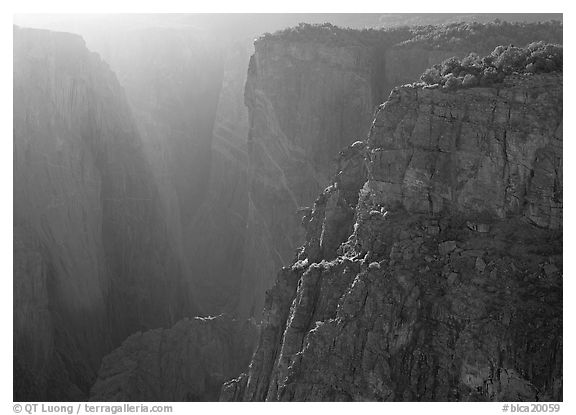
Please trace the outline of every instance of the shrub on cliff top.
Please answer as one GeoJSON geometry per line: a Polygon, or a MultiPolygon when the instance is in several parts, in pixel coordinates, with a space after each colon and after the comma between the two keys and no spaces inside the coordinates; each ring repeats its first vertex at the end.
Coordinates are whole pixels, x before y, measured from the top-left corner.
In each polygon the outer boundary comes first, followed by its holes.
{"type": "Polygon", "coordinates": [[[449,74],[452,74],[457,77],[460,72],[461,68],[461,63],[459,59],[455,57],[454,57],[446,59],[442,62],[441,67],[441,76],[445,76],[449,74]]]}
{"type": "Polygon", "coordinates": [[[496,21],[488,23],[456,23],[444,25],[409,26],[403,26],[388,28],[366,28],[361,30],[335,26],[331,23],[315,24],[301,23],[297,26],[280,30],[271,34],[267,33],[259,37],[263,40],[310,41],[333,45],[343,45],[347,46],[356,45],[381,47],[395,45],[404,48],[417,47],[427,49],[458,50],[473,49],[485,51],[497,44],[508,44],[512,42],[521,45],[525,45],[537,39],[541,39],[547,42],[561,43],[563,39],[563,23],[558,21],[531,23],[520,22],[514,23],[496,21]]]}
{"type": "Polygon", "coordinates": [[[448,73],[444,78],[443,87],[448,90],[454,90],[460,88],[462,85],[462,79],[457,77],[452,73],[448,73]]]}
{"type": "Polygon", "coordinates": [[[467,88],[474,87],[478,85],[479,83],[478,79],[476,75],[468,74],[466,74],[463,79],[462,83],[462,87],[467,88]]]}
{"type": "Polygon", "coordinates": [[[426,69],[424,73],[422,74],[421,79],[425,83],[430,85],[437,84],[441,83],[442,77],[438,65],[435,65],[434,67],[426,69]]]}
{"type": "Polygon", "coordinates": [[[412,36],[412,32],[410,28],[406,27],[401,27],[381,29],[368,28],[360,30],[336,26],[330,23],[315,24],[301,23],[296,26],[280,30],[272,34],[267,33],[259,37],[264,40],[280,40],[296,42],[316,42],[328,45],[337,46],[350,46],[354,45],[363,46],[377,46],[392,45],[404,41],[412,36]]]}
{"type": "Polygon", "coordinates": [[[506,75],[514,73],[544,73],[562,71],[563,65],[563,46],[541,42],[533,42],[525,48],[521,48],[513,46],[497,46],[490,55],[481,58],[476,54],[472,53],[461,60],[455,57],[450,58],[426,70],[420,77],[421,81],[428,85],[438,85],[448,90],[474,87],[478,85],[484,86],[503,81],[506,75]]]}
{"type": "Polygon", "coordinates": [[[454,23],[443,25],[436,25],[422,26],[413,28],[413,37],[403,42],[403,45],[431,49],[449,49],[466,48],[484,51],[496,44],[506,44],[513,42],[523,46],[537,39],[541,39],[547,42],[556,43],[561,43],[563,39],[563,23],[555,21],[531,23],[519,22],[514,23],[498,20],[488,23],[469,22],[465,23],[454,23]]]}

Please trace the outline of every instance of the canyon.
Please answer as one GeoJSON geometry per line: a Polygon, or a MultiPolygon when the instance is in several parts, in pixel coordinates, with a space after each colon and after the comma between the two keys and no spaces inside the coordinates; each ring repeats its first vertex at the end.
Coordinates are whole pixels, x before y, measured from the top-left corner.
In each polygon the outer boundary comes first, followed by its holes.
{"type": "Polygon", "coordinates": [[[488,53],[501,44],[527,44],[537,39],[562,44],[562,24],[456,24],[463,41],[450,42],[435,29],[344,30],[330,24],[302,25],[250,40],[222,39],[192,27],[134,29],[101,37],[86,33],[87,44],[77,35],[14,28],[14,244],[15,400],[217,400],[222,382],[241,376],[224,385],[220,400],[561,400],[562,73],[509,77],[501,86],[446,92],[427,87],[395,87],[415,81],[425,69],[449,57],[488,53]],[[449,386],[437,380],[449,376],[449,386]]]}

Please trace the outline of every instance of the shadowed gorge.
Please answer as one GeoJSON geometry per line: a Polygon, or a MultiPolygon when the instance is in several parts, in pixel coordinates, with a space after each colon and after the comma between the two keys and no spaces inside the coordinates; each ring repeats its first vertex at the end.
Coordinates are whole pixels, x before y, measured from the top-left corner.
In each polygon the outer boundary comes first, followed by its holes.
{"type": "Polygon", "coordinates": [[[492,21],[495,15],[153,15],[31,18],[30,25],[46,29],[26,29],[26,16],[14,28],[14,399],[24,401],[562,401],[562,343],[563,94],[562,22],[545,20],[559,16],[509,15],[509,21],[492,21]]]}

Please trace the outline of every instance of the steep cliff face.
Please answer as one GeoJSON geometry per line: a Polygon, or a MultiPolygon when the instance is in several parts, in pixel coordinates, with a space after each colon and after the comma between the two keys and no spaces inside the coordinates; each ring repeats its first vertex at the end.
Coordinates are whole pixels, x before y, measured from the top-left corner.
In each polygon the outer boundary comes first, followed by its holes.
{"type": "Polygon", "coordinates": [[[245,97],[249,113],[248,152],[249,162],[248,180],[249,202],[247,245],[256,248],[251,258],[249,249],[245,265],[252,279],[265,287],[278,268],[292,262],[294,249],[305,241],[305,234],[298,225],[320,190],[326,187],[335,172],[333,166],[340,150],[355,141],[366,137],[377,106],[383,102],[395,86],[415,81],[425,69],[451,56],[464,56],[471,52],[487,53],[500,44],[522,44],[535,40],[562,42],[561,26],[551,28],[545,25],[506,26],[473,24],[453,26],[450,30],[430,27],[381,31],[366,30],[362,31],[342,30],[329,25],[300,27],[261,37],[255,43],[255,52],[250,61],[245,97]]]}
{"type": "Polygon", "coordinates": [[[250,210],[249,221],[249,239],[253,254],[248,260],[248,267],[252,263],[254,279],[269,283],[269,276],[274,274],[276,269],[292,260],[294,249],[302,241],[297,210],[313,200],[318,191],[328,180],[328,171],[323,167],[345,143],[343,137],[353,136],[355,126],[367,123],[373,103],[371,97],[369,69],[365,69],[365,61],[368,57],[364,50],[357,48],[335,47],[313,44],[293,44],[280,42],[256,42],[256,51],[250,62],[246,87],[246,102],[250,116],[250,128],[248,137],[250,210]]]}
{"type": "Polygon", "coordinates": [[[267,293],[261,335],[248,373],[224,385],[221,400],[411,400],[415,401],[490,400],[562,400],[562,73],[510,76],[501,84],[452,92],[414,85],[394,89],[388,101],[379,107],[366,142],[357,142],[339,154],[337,179],[317,199],[313,209],[303,219],[308,235],[295,263],[281,271],[273,288],[267,293]]]}
{"type": "Polygon", "coordinates": [[[248,116],[244,101],[244,88],[252,38],[228,40],[215,28],[205,30],[172,23],[173,27],[160,20],[157,27],[146,27],[130,30],[112,29],[110,36],[86,31],[88,46],[99,52],[117,74],[135,114],[136,121],[143,140],[143,147],[159,187],[165,216],[186,277],[193,288],[192,295],[203,314],[231,313],[246,317],[261,311],[260,289],[255,290],[250,268],[243,270],[251,251],[247,250],[248,193],[247,186],[248,160],[246,146],[248,116]]]}
{"type": "Polygon", "coordinates": [[[80,399],[87,393],[102,355],[138,328],[150,328],[168,324],[195,310],[188,298],[189,290],[184,281],[163,219],[157,190],[142,148],[142,144],[122,89],[114,75],[96,54],[89,52],[80,36],[37,30],[14,28],[14,318],[15,400],[57,400],[80,399]]]}
{"type": "Polygon", "coordinates": [[[131,335],[120,347],[104,358],[97,380],[91,390],[90,400],[95,401],[212,401],[217,400],[223,381],[240,374],[248,365],[257,336],[257,327],[247,321],[238,321],[226,316],[184,319],[169,329],[157,329],[131,335]]]}
{"type": "Polygon", "coordinates": [[[489,89],[472,89],[459,91],[456,95],[439,93],[433,89],[409,88],[396,89],[379,112],[373,124],[368,143],[371,149],[369,166],[371,187],[382,196],[381,202],[388,206],[399,204],[409,211],[424,213],[439,213],[456,209],[488,218],[492,216],[501,219],[514,215],[521,215],[542,228],[557,229],[562,227],[562,74],[546,74],[507,79],[501,87],[489,89]]]}
{"type": "Polygon", "coordinates": [[[375,58],[373,49],[359,44],[341,45],[286,40],[272,37],[255,42],[255,52],[250,61],[245,97],[249,113],[249,131],[248,135],[250,212],[248,238],[254,254],[247,258],[247,266],[252,267],[251,275],[265,287],[278,268],[292,262],[294,250],[305,238],[299,224],[302,215],[297,210],[311,204],[319,190],[326,185],[331,174],[331,163],[340,149],[349,143],[351,138],[362,136],[366,131],[362,126],[367,126],[378,99],[374,89],[374,71],[380,64],[375,58]]]}
{"type": "Polygon", "coordinates": [[[230,238],[230,244],[222,244],[219,249],[214,249],[213,237],[221,241],[222,232],[229,227],[224,215],[217,207],[225,204],[225,200],[219,205],[209,197],[211,191],[226,195],[233,186],[226,175],[211,177],[226,169],[221,164],[213,165],[213,155],[220,155],[213,148],[213,133],[223,78],[223,47],[202,31],[187,27],[164,27],[160,26],[127,30],[115,30],[110,36],[94,35],[88,37],[88,44],[100,53],[111,66],[124,87],[142,139],[144,153],[151,166],[153,175],[160,191],[164,216],[186,279],[193,288],[191,294],[204,313],[220,313],[223,307],[215,292],[214,285],[225,285],[230,273],[223,265],[222,255],[242,246],[236,238],[230,238]],[[213,206],[213,210],[205,210],[208,199],[213,206]]]}

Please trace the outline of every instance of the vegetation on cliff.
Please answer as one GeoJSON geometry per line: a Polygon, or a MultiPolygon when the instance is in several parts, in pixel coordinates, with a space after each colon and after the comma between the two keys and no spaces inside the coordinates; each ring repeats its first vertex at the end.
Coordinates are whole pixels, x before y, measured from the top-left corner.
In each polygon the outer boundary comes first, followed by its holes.
{"type": "Polygon", "coordinates": [[[330,23],[318,24],[301,23],[297,26],[281,30],[274,33],[264,33],[259,40],[311,41],[334,45],[353,45],[372,46],[386,44],[401,47],[416,47],[435,50],[458,50],[465,49],[484,50],[496,44],[508,44],[514,41],[517,45],[524,46],[536,40],[541,40],[552,43],[563,43],[563,22],[554,21],[530,23],[522,22],[513,23],[497,20],[489,23],[468,22],[455,23],[444,25],[412,26],[404,26],[382,29],[367,28],[362,30],[338,27],[330,23]]]}
{"type": "Polygon", "coordinates": [[[368,28],[360,30],[340,27],[334,25],[330,23],[316,24],[301,23],[297,26],[288,28],[271,33],[264,33],[259,39],[264,41],[273,40],[281,40],[294,42],[311,41],[336,46],[368,46],[380,44],[384,42],[388,44],[395,44],[406,40],[412,38],[412,30],[408,27],[401,27],[390,29],[380,29],[368,28]]]}
{"type": "Polygon", "coordinates": [[[467,48],[477,50],[488,48],[495,44],[509,44],[512,37],[519,46],[524,46],[537,39],[553,43],[562,43],[563,37],[563,23],[558,21],[538,22],[534,23],[518,22],[514,23],[496,20],[494,22],[486,23],[471,22],[465,23],[457,23],[435,26],[419,26],[411,28],[413,36],[408,40],[403,42],[403,46],[421,47],[427,49],[454,49],[467,48]]]}
{"type": "Polygon", "coordinates": [[[545,73],[563,71],[563,49],[561,45],[545,43],[541,41],[532,43],[525,48],[516,47],[512,45],[496,47],[492,53],[481,58],[477,53],[471,53],[461,60],[456,57],[452,57],[428,69],[422,74],[421,79],[426,85],[437,85],[449,90],[453,89],[479,86],[485,86],[503,81],[506,75],[517,73],[525,74],[530,73],[545,73]]]}

